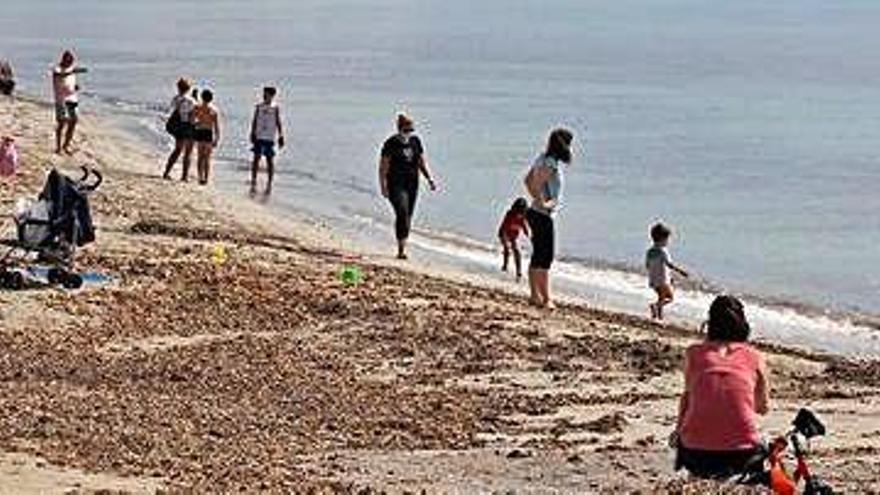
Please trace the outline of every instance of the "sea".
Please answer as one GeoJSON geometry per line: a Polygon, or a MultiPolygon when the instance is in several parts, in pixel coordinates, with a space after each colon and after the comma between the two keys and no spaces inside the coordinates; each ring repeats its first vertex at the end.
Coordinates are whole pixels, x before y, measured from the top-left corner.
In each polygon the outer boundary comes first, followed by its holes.
{"type": "Polygon", "coordinates": [[[83,94],[82,110],[115,116],[120,125],[159,149],[170,148],[162,126],[177,77],[185,76],[214,91],[222,117],[222,142],[217,155],[215,187],[234,195],[246,195],[249,117],[264,85],[278,86],[289,145],[279,155],[276,188],[271,198],[256,198],[277,213],[301,212],[378,249],[393,253],[392,210],[377,192],[377,157],[382,141],[393,133],[396,112],[411,113],[441,187],[437,193],[422,190],[418,206],[412,263],[443,263],[487,277],[503,279],[495,234],[503,212],[522,191],[522,176],[556,125],[575,132],[575,159],[566,172],[565,198],[557,218],[559,259],[554,278],[558,291],[596,307],[645,316],[652,296],[642,270],[650,225],[661,219],[675,229],[670,253],[698,279],[681,287],[670,320],[699,326],[715,293],[730,292],[743,296],[758,338],[820,351],[866,357],[880,357],[880,114],[874,104],[880,100],[880,2],[869,0],[799,0],[716,2],[687,0],[171,0],[4,0],[0,13],[0,57],[12,60],[22,91],[46,99],[51,97],[49,71],[63,49],[72,48],[89,72],[80,78],[83,94]]]}

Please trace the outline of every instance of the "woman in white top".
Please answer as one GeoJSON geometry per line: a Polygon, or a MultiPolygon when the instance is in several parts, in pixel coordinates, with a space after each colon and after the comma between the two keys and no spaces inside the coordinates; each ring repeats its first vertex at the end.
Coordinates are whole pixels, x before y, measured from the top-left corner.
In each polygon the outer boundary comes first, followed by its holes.
{"type": "Polygon", "coordinates": [[[265,87],[263,91],[263,101],[256,105],[251,125],[250,140],[252,144],[253,158],[251,170],[251,178],[250,187],[251,193],[255,193],[256,189],[257,176],[261,157],[265,157],[267,166],[267,176],[266,195],[271,192],[274,175],[274,157],[276,153],[274,147],[277,139],[278,148],[283,148],[285,144],[279,106],[273,101],[278,91],[273,87],[265,87]]]}
{"type": "Polygon", "coordinates": [[[555,255],[555,238],[554,215],[561,200],[563,181],[562,164],[569,164],[572,158],[571,145],[574,135],[566,129],[556,129],[550,134],[546,151],[538,157],[525,178],[525,186],[533,202],[525,215],[532,233],[532,243],[533,247],[529,270],[531,304],[550,309],[555,307],[550,294],[549,272],[555,255]]]}
{"type": "Polygon", "coordinates": [[[72,154],[71,145],[78,119],[78,95],[79,87],[77,83],[77,74],[86,73],[86,68],[76,66],[76,59],[71,51],[67,50],[62,53],[60,62],[52,71],[53,91],[55,100],[56,128],[55,136],[56,140],[56,148],[55,152],[59,154],[63,151],[68,154],[72,154]],[[62,146],[62,135],[64,139],[62,146]]]}
{"type": "Polygon", "coordinates": [[[186,78],[180,78],[177,82],[178,94],[171,100],[171,113],[168,118],[166,129],[175,139],[175,148],[168,157],[163,175],[164,180],[170,179],[170,172],[182,153],[183,159],[181,181],[187,181],[189,172],[194,144],[193,133],[192,112],[196,104],[195,100],[189,94],[192,85],[186,78]]]}

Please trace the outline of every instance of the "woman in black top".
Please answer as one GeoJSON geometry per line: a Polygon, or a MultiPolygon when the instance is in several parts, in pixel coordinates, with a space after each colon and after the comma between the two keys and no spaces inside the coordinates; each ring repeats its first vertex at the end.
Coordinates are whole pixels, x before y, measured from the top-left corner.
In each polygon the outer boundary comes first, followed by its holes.
{"type": "Polygon", "coordinates": [[[395,227],[398,244],[398,259],[407,259],[406,242],[409,234],[419,186],[419,174],[424,175],[432,191],[436,190],[436,185],[432,177],[421,141],[414,133],[414,125],[411,118],[403,114],[399,114],[397,120],[398,133],[387,139],[382,148],[379,169],[379,181],[382,195],[389,199],[394,210],[396,219],[395,227]]]}

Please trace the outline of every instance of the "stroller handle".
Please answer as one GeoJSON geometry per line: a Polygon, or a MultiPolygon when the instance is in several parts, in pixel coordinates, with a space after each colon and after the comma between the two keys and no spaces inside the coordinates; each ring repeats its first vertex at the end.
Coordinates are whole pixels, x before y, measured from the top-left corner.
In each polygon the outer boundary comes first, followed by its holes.
{"type": "Polygon", "coordinates": [[[81,177],[79,181],[82,186],[82,190],[90,192],[97,190],[103,182],[103,176],[100,172],[93,168],[83,165],[80,167],[83,172],[83,176],[81,177]],[[93,184],[86,184],[86,182],[91,175],[94,175],[96,180],[93,184]]]}

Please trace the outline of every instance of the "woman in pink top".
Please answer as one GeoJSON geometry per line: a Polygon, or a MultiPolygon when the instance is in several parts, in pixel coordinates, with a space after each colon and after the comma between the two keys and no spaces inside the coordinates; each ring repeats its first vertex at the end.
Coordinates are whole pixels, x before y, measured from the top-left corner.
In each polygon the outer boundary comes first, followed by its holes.
{"type": "Polygon", "coordinates": [[[759,352],[747,343],[750,331],[741,302],[733,296],[718,296],[710,307],[706,341],[692,346],[687,350],[685,364],[685,390],[681,397],[677,427],[678,449],[676,468],[684,467],[695,476],[707,478],[728,478],[744,471],[763,450],[762,440],[758,430],[757,416],[767,413],[769,405],[769,387],[765,363],[759,352]]]}

